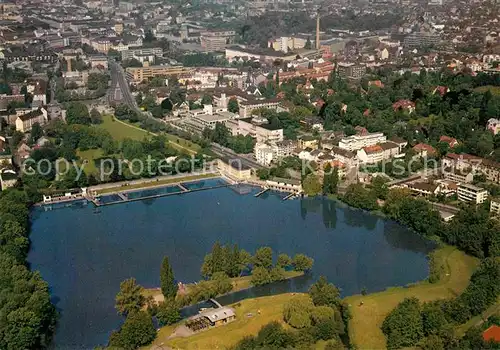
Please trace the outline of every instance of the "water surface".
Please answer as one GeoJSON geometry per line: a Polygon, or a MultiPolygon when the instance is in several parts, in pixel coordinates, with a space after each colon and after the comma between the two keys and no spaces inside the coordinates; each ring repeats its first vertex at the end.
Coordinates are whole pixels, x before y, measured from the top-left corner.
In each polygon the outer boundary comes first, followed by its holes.
{"type": "Polygon", "coordinates": [[[343,295],[358,293],[365,287],[369,292],[379,291],[391,286],[408,284],[425,278],[428,273],[427,255],[433,246],[396,223],[382,219],[362,211],[346,208],[326,199],[281,200],[286,195],[269,192],[255,199],[256,190],[244,196],[229,187],[101,207],[96,212],[92,204],[78,203],[68,206],[38,207],[32,213],[32,243],[29,259],[33,269],[40,270],[43,277],[50,285],[54,301],[61,314],[54,347],[64,349],[92,348],[97,345],[105,345],[111,331],[119,327],[123,321],[114,308],[114,299],[122,280],[133,276],[145,287],[159,286],[160,263],[165,255],[169,256],[176,278],[185,283],[200,280],[199,270],[204,256],[216,240],[225,243],[237,243],[240,247],[252,252],[262,245],[271,246],[276,253],[305,253],[315,259],[312,274],[293,281],[287,281],[221,298],[223,304],[246,297],[286,291],[305,291],[318,276],[324,275],[342,290],[343,295]]]}

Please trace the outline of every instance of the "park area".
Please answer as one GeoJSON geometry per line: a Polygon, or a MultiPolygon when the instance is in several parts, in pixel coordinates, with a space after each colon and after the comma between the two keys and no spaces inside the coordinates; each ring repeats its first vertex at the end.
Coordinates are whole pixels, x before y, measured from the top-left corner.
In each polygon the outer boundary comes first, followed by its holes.
{"type": "Polygon", "coordinates": [[[263,326],[273,321],[277,321],[283,323],[283,307],[293,294],[288,293],[278,295],[249,299],[240,302],[229,306],[235,309],[236,313],[236,320],[224,326],[211,329],[191,336],[187,338],[170,338],[178,324],[161,328],[153,344],[157,345],[164,344],[172,348],[183,349],[226,349],[233,346],[246,336],[257,334],[263,326]]]}
{"type": "Polygon", "coordinates": [[[415,297],[424,302],[455,297],[463,292],[469,283],[470,278],[478,265],[478,260],[460,251],[454,247],[446,246],[433,252],[436,265],[442,267],[442,273],[438,282],[432,284],[427,281],[418,282],[414,286],[391,288],[382,292],[372,294],[351,296],[345,299],[350,306],[352,317],[349,326],[349,332],[351,343],[360,349],[379,349],[386,348],[386,339],[381,329],[381,325],[388,314],[401,302],[406,298],[415,297]]]}
{"type": "MultiPolygon", "coordinates": [[[[120,141],[127,138],[140,141],[151,135],[156,135],[135,125],[119,120],[109,115],[103,115],[102,119],[102,123],[98,125],[99,128],[107,130],[115,140],[120,141]]],[[[195,154],[201,150],[200,146],[189,141],[170,134],[164,134],[169,141],[169,145],[178,150],[179,151],[195,154]]]]}
{"type": "MultiPolygon", "coordinates": [[[[104,115],[102,118],[102,123],[95,127],[108,131],[114,140],[118,142],[122,141],[127,138],[132,140],[141,141],[148,137],[156,134],[151,133],[139,127],[117,119],[109,115],[104,115]]],[[[79,165],[85,162],[85,171],[87,175],[93,174],[97,174],[98,170],[95,164],[95,160],[100,158],[104,155],[102,149],[90,149],[85,151],[77,150],[77,154],[80,160],[79,165]]],[[[170,134],[164,134],[168,141],[168,145],[180,152],[193,155],[198,153],[201,149],[200,146],[189,141],[170,134]]]]}

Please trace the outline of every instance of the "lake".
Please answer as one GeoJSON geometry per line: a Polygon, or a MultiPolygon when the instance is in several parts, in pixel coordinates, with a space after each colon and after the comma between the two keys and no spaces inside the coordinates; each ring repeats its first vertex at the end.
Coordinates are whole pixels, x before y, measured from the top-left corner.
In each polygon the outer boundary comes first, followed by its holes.
{"type": "Polygon", "coordinates": [[[199,280],[201,263],[215,241],[225,244],[234,243],[251,252],[264,245],[270,246],[275,253],[305,253],[315,259],[312,274],[296,279],[233,294],[218,299],[224,304],[246,297],[291,291],[305,291],[321,274],[340,288],[344,296],[359,293],[364,287],[369,292],[380,291],[390,286],[403,285],[427,278],[428,272],[427,254],[433,249],[433,245],[400,225],[362,211],[348,208],[334,201],[320,198],[282,201],[285,194],[268,192],[259,197],[253,195],[259,190],[243,195],[231,188],[219,188],[184,194],[100,207],[97,213],[92,203],[78,202],[70,204],[37,207],[32,212],[31,248],[28,259],[33,269],[38,270],[49,284],[54,302],[61,314],[54,344],[57,349],[90,349],[97,345],[105,345],[112,330],[118,328],[123,321],[114,308],[114,299],[122,280],[134,276],[143,287],[159,287],[159,273],[161,261],[165,255],[169,256],[176,278],[185,283],[199,280]]]}

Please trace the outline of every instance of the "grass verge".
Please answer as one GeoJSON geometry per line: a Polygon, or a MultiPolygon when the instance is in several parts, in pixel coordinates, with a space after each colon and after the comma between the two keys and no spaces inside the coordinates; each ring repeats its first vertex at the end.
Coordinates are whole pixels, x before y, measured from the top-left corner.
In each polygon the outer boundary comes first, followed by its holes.
{"type": "Polygon", "coordinates": [[[405,297],[417,297],[421,302],[457,297],[467,286],[471,276],[478,265],[478,260],[450,246],[445,246],[433,252],[436,263],[442,267],[442,274],[437,282],[432,284],[427,281],[420,282],[407,288],[403,287],[391,288],[385,291],[373,294],[352,296],[345,298],[350,306],[352,317],[349,323],[350,342],[360,349],[379,349],[386,348],[386,339],[380,328],[385,318],[405,297]],[[363,305],[359,306],[362,300],[363,305]]]}

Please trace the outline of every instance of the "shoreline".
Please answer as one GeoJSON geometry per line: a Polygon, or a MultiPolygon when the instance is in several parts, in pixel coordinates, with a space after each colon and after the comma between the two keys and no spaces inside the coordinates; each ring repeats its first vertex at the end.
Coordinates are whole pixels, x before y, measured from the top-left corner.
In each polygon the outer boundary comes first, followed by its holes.
{"type": "MultiPolygon", "coordinates": [[[[371,293],[364,295],[356,294],[343,297],[342,300],[348,303],[352,316],[348,324],[348,332],[350,343],[358,348],[385,348],[385,337],[381,331],[380,326],[386,315],[405,297],[422,294],[420,299],[428,301],[444,298],[460,294],[470,281],[470,277],[478,264],[478,259],[465,254],[455,247],[443,244],[431,253],[440,261],[436,266],[429,265],[430,269],[428,278],[403,286],[391,286],[382,291],[371,293]],[[431,268],[440,271],[440,279],[434,283],[429,283],[429,278],[432,273],[431,268]],[[390,297],[390,303],[385,299],[390,297]]],[[[176,327],[183,324],[184,319],[172,325],[161,327],[158,331],[158,336],[152,344],[156,345],[163,343],[174,348],[183,348],[184,343],[194,344],[201,348],[215,346],[230,347],[247,335],[256,334],[260,328],[269,322],[259,322],[257,327],[244,319],[237,329],[242,336],[236,339],[229,329],[230,325],[219,327],[184,338],[170,338],[176,327]]],[[[280,301],[278,306],[282,306],[290,297],[299,293],[284,292],[270,295],[244,299],[240,301],[226,305],[237,309],[248,305],[261,304],[274,299],[280,301]]],[[[258,307],[263,314],[268,312],[276,306],[274,302],[265,309],[258,307]]],[[[272,319],[282,323],[281,309],[280,309],[279,317],[272,319]]]]}
{"type": "MultiPolygon", "coordinates": [[[[259,287],[251,284],[251,275],[246,276],[242,276],[238,277],[230,278],[233,289],[226,293],[215,296],[214,299],[233,294],[239,292],[252,289],[252,288],[259,287]]],[[[144,288],[143,292],[142,294],[146,297],[153,297],[156,303],[162,302],[164,300],[163,296],[159,287],[153,287],[151,288],[144,288]]],[[[285,276],[283,280],[277,281],[272,282],[264,285],[263,286],[272,284],[276,282],[292,280],[292,279],[304,276],[306,274],[302,271],[296,271],[293,270],[289,271],[285,271],[285,276]]],[[[186,290],[189,290],[189,286],[199,283],[197,282],[192,283],[184,284],[186,290]]],[[[196,303],[188,305],[183,306],[181,309],[194,306],[202,302],[202,301],[196,303]]],[[[178,294],[179,296],[183,294],[178,294]]]]}

